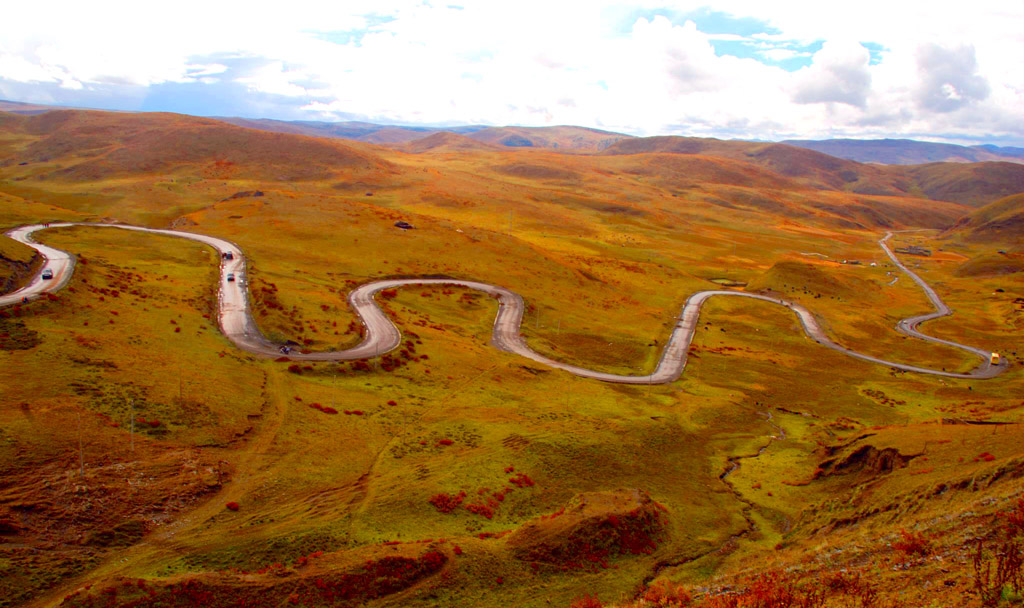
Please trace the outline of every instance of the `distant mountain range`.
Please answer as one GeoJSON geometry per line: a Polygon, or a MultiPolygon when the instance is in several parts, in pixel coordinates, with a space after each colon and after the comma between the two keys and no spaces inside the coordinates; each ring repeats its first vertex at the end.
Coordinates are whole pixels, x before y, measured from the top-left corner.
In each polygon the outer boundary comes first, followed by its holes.
{"type": "Polygon", "coordinates": [[[856,139],[832,139],[828,140],[787,140],[780,142],[817,151],[837,157],[860,162],[896,165],[912,165],[936,162],[978,162],[995,161],[1024,163],[1024,148],[1002,147],[991,145],[967,146],[902,139],[860,140],[856,139]]]}
{"type": "Polygon", "coordinates": [[[283,121],[268,119],[250,119],[227,117],[217,117],[217,119],[239,126],[264,130],[323,137],[333,137],[386,145],[409,143],[437,133],[454,133],[491,145],[516,148],[527,147],[568,150],[601,151],[617,141],[632,137],[628,135],[575,126],[533,127],[491,127],[480,125],[452,127],[431,127],[384,125],[362,122],[283,121]]]}
{"type": "MultiPolygon", "coordinates": [[[[459,134],[481,142],[504,147],[528,147],[599,152],[621,140],[634,138],[630,135],[574,126],[536,127],[489,127],[478,125],[454,127],[427,127],[384,125],[361,122],[346,122],[284,121],[265,119],[255,120],[225,117],[217,118],[235,125],[271,131],[356,140],[386,145],[408,143],[442,131],[459,134]]],[[[1010,162],[1024,164],[1024,148],[989,145],[967,146],[902,139],[863,140],[851,139],[831,139],[827,140],[786,140],[781,143],[812,150],[840,158],[859,162],[893,165],[913,165],[937,162],[1010,162]]]]}
{"type": "MultiPolygon", "coordinates": [[[[230,117],[213,117],[218,120],[239,126],[266,131],[360,141],[382,145],[402,146],[438,133],[452,133],[494,146],[510,148],[533,148],[601,152],[620,141],[636,138],[630,135],[577,126],[527,127],[495,127],[480,125],[441,127],[398,125],[358,122],[292,121],[230,117]]],[[[968,146],[903,139],[862,140],[858,139],[829,139],[825,140],[786,140],[782,143],[857,162],[890,165],[917,165],[938,162],[974,163],[979,162],[1006,162],[1024,164],[1024,148],[989,145],[968,146]]],[[[0,111],[28,115],[69,108],[0,100],[0,111]]],[[[433,139],[412,147],[412,151],[432,148],[442,141],[451,146],[453,141],[433,139]]]]}

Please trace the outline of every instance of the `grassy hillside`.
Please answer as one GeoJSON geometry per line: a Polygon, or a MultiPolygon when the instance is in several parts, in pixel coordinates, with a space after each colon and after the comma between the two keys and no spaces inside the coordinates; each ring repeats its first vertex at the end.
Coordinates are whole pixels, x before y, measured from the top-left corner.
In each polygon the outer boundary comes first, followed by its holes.
{"type": "Polygon", "coordinates": [[[634,155],[653,153],[717,156],[748,162],[795,180],[809,187],[870,195],[922,197],[977,207],[1024,189],[1024,165],[1004,162],[956,163],[935,163],[918,166],[883,166],[863,164],[792,145],[664,136],[623,140],[608,147],[603,154],[634,155]]]}
{"type": "Polygon", "coordinates": [[[33,275],[41,262],[34,250],[22,244],[6,238],[0,238],[0,293],[6,293],[12,291],[33,275]]]}
{"type": "Polygon", "coordinates": [[[220,335],[214,323],[216,255],[198,244],[98,227],[40,232],[39,239],[78,256],[77,273],[58,298],[3,310],[0,322],[0,418],[0,562],[7,566],[0,595],[9,605],[260,604],[407,606],[566,606],[588,592],[610,603],[628,603],[657,579],[693,589],[740,588],[760,572],[791,572],[796,584],[856,568],[888,597],[950,605],[969,583],[970,559],[958,548],[989,532],[1019,493],[1024,380],[1016,363],[1024,314],[1024,274],[959,276],[963,263],[996,253],[993,245],[919,230],[953,223],[970,209],[915,197],[866,195],[820,188],[827,166],[796,176],[768,167],[772,155],[731,159],[715,154],[567,154],[535,149],[444,149],[467,142],[444,135],[437,150],[422,153],[256,132],[173,115],[71,116],[33,123],[21,117],[0,127],[0,225],[107,218],[216,235],[238,243],[247,256],[255,317],[266,334],[320,351],[358,343],[361,331],[344,298],[355,286],[381,277],[439,275],[497,283],[521,293],[528,305],[522,331],[530,346],[559,360],[621,374],[651,370],[686,298],[704,288],[770,290],[809,307],[838,341],[876,355],[956,370],[977,363],[958,351],[905,338],[891,329],[897,319],[930,310],[921,290],[889,266],[876,241],[889,229],[909,229],[896,242],[933,248],[933,257],[908,260],[956,310],[956,316],[924,325],[924,331],[1007,354],[1012,369],[991,381],[968,381],[897,372],[822,348],[805,337],[791,312],[765,302],[712,299],[703,311],[683,378],[669,385],[624,386],[584,380],[496,350],[488,344],[497,303],[465,289],[405,288],[380,300],[404,334],[403,350],[374,361],[301,365],[246,356],[220,335]],[[178,131],[193,139],[198,151],[143,165],[114,154],[133,145],[173,151],[178,131]],[[902,529],[928,535],[934,551],[921,560],[894,547],[902,529]],[[242,140],[254,142],[229,171],[212,174],[208,159],[229,155],[242,140]],[[290,179],[310,161],[321,174],[290,179]]]}
{"type": "Polygon", "coordinates": [[[586,151],[594,152],[602,150],[620,141],[630,139],[630,136],[589,128],[569,126],[556,126],[554,127],[490,127],[467,134],[468,137],[490,144],[515,148],[541,148],[586,151]]]}
{"type": "Polygon", "coordinates": [[[439,132],[422,138],[413,140],[403,149],[412,153],[435,152],[456,152],[479,151],[493,149],[490,145],[459,134],[444,132],[439,132]]]}
{"type": "Polygon", "coordinates": [[[31,178],[73,181],[91,181],[153,173],[173,174],[182,168],[195,169],[212,178],[268,178],[281,181],[327,179],[337,170],[386,171],[388,165],[369,153],[326,140],[250,130],[226,125],[218,121],[170,114],[118,114],[69,110],[51,112],[6,122],[3,126],[9,137],[24,136],[24,144],[13,149],[19,161],[31,166],[31,178]],[[62,161],[59,167],[52,165],[57,158],[62,161]]]}
{"type": "Polygon", "coordinates": [[[932,199],[959,202],[974,207],[979,207],[1007,196],[1017,194],[1024,190],[1024,165],[1004,162],[989,162],[972,164],[932,164],[905,168],[906,172],[924,195],[932,199]]]}
{"type": "Polygon", "coordinates": [[[1019,244],[1024,236],[1024,194],[1016,194],[993,202],[980,208],[959,220],[949,232],[968,239],[978,241],[985,240],[1002,242],[1008,244],[1019,244]]]}

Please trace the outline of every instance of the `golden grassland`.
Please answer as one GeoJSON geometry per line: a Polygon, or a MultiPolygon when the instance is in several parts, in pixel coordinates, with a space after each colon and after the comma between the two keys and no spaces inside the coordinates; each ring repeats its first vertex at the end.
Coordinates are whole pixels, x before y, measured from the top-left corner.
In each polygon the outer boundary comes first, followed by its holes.
{"type": "MultiPolygon", "coordinates": [[[[0,564],[21,574],[0,583],[0,605],[46,605],[91,582],[95,591],[137,577],[160,589],[195,578],[217,603],[244,586],[286,604],[290,594],[368,560],[438,551],[448,559],[440,572],[359,602],[374,605],[563,606],[587,591],[611,602],[631,599],[639,584],[660,577],[702,586],[759,565],[813,569],[847,562],[868,564],[891,593],[952,593],[932,565],[892,573],[885,541],[904,526],[941,536],[952,525],[942,513],[993,512],[1002,502],[976,503],[1020,493],[1019,475],[1004,473],[979,490],[955,485],[1020,465],[1020,426],[939,425],[940,418],[1020,423],[1024,383],[1017,368],[987,381],[952,380],[898,372],[819,347],[803,335],[793,314],[762,301],[709,301],[683,379],[668,386],[621,386],[584,380],[488,347],[495,302],[459,288],[405,288],[385,303],[414,349],[407,365],[387,372],[381,362],[292,365],[241,354],[218,332],[214,321],[216,265],[213,251],[183,240],[102,229],[72,228],[40,233],[39,239],[79,256],[75,277],[55,301],[39,301],[4,318],[0,356],[0,465],[8,482],[0,492],[0,521],[20,543],[0,544],[0,564]],[[618,553],[522,560],[519,531],[531,520],[542,529],[575,495],[638,488],[665,508],[654,546],[618,553]],[[816,470],[867,445],[914,457],[907,465],[824,475],[816,470]],[[445,514],[430,500],[463,492],[462,504],[445,514]],[[943,482],[955,487],[934,497],[929,491],[943,482]],[[130,407],[138,418],[131,451],[130,407]]],[[[564,361],[618,373],[648,372],[687,296],[723,280],[799,301],[818,314],[838,342],[881,357],[956,370],[974,364],[959,352],[904,338],[891,329],[897,319],[929,310],[925,296],[902,275],[895,285],[877,241],[885,231],[836,213],[849,208],[860,221],[864,204],[843,193],[808,190],[748,168],[709,160],[703,174],[686,175],[666,161],[533,152],[407,153],[363,146],[378,169],[348,168],[321,180],[285,181],[215,162],[85,180],[54,177],[66,157],[0,169],[0,225],[102,218],[209,233],[236,242],[247,255],[257,320],[268,335],[322,349],[347,347],[360,339],[345,298],[351,287],[380,277],[442,275],[500,284],[522,294],[529,306],[522,330],[531,347],[564,361]],[[417,226],[408,232],[393,228],[399,218],[417,226]]],[[[958,266],[997,247],[919,232],[897,236],[897,244],[918,243],[957,254],[919,260],[919,271],[958,313],[923,328],[937,335],[1010,353],[1020,346],[1022,276],[959,277],[958,266]]],[[[896,227],[935,226],[913,221],[929,204],[953,220],[960,207],[913,199],[885,199],[896,227]]]]}

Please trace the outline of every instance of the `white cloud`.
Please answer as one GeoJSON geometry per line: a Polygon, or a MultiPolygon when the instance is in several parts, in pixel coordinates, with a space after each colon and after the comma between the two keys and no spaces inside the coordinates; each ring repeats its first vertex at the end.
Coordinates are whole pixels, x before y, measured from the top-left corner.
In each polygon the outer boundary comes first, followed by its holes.
{"type": "Polygon", "coordinates": [[[778,62],[799,57],[805,57],[811,54],[805,52],[801,52],[796,50],[783,48],[772,48],[758,52],[760,55],[772,61],[778,62]]]}
{"type": "Polygon", "coordinates": [[[937,112],[950,112],[958,109],[969,103],[985,99],[990,94],[990,88],[986,79],[977,73],[978,66],[973,46],[963,46],[955,48],[945,48],[936,44],[927,44],[918,49],[917,62],[921,75],[920,83],[916,91],[917,100],[922,108],[937,112]]]}
{"type": "Polygon", "coordinates": [[[870,59],[869,51],[858,43],[850,41],[840,42],[827,40],[819,52],[814,55],[812,65],[796,74],[793,99],[798,104],[837,102],[864,108],[871,86],[871,75],[868,68],[870,59]]]}
{"type": "MultiPolygon", "coordinates": [[[[855,6],[755,0],[719,0],[712,10],[763,21],[772,29],[752,35],[702,32],[693,22],[671,22],[657,0],[592,0],[584,11],[575,3],[529,0],[507,3],[467,0],[462,11],[418,0],[321,2],[311,0],[230,2],[183,0],[172,10],[150,3],[102,0],[86,3],[63,0],[43,11],[24,2],[5,7],[0,27],[0,91],[31,92],[31,98],[68,100],[74,86],[95,103],[105,92],[133,90],[132,99],[144,100],[146,87],[240,84],[237,90],[281,100],[270,105],[252,103],[253,113],[267,107],[293,109],[288,118],[362,117],[400,122],[593,125],[641,134],[668,132],[718,136],[770,137],[921,133],[989,134],[1024,139],[1024,72],[1018,65],[1024,46],[1024,8],[996,0],[974,0],[968,13],[949,0],[935,0],[925,12],[913,3],[865,0],[855,6]],[[804,56],[803,46],[824,40],[810,67],[793,74],[769,64],[804,56]],[[750,42],[752,59],[716,55],[716,45],[750,42]],[[888,49],[875,66],[862,42],[878,43],[888,49]]],[[[681,0],[672,3],[673,14],[686,14],[710,3],[681,0]]]]}

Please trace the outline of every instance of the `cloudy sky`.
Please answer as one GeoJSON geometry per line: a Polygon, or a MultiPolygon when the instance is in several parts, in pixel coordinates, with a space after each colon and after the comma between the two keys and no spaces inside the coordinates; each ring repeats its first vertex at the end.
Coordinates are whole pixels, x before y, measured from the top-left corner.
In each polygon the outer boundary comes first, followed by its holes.
{"type": "Polygon", "coordinates": [[[9,2],[0,23],[0,99],[114,109],[312,120],[362,120],[404,124],[583,125],[639,135],[671,134],[756,139],[852,137],[895,137],[1024,146],[1024,4],[1020,0],[805,2],[742,0],[644,2],[533,0],[498,1],[346,0],[311,2],[304,0],[231,2],[183,0],[171,3],[62,0],[49,3],[9,2]]]}

